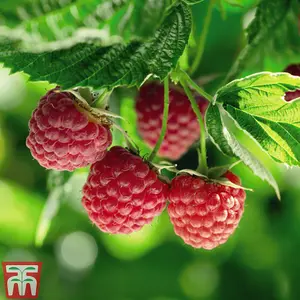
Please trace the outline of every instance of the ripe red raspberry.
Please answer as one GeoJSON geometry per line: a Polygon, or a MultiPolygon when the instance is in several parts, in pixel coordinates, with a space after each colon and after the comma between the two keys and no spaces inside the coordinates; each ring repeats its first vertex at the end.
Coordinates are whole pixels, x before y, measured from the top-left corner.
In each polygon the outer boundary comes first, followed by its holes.
{"type": "MultiPolygon", "coordinates": [[[[300,76],[300,64],[293,64],[289,66],[283,71],[286,72],[287,72],[295,76],[300,76]]],[[[287,101],[291,101],[295,99],[300,98],[300,89],[297,90],[292,92],[287,92],[285,96],[285,100],[287,101]]]]}
{"type": "Polygon", "coordinates": [[[146,224],[151,223],[155,216],[159,215],[165,209],[169,189],[167,184],[160,181],[157,175],[141,157],[133,154],[121,147],[113,147],[102,160],[93,164],[86,184],[83,189],[83,196],[82,203],[88,213],[90,218],[102,231],[114,234],[128,234],[139,230],[146,224]]]}
{"type": "MultiPolygon", "coordinates": [[[[167,130],[164,140],[158,153],[162,157],[168,158],[172,160],[178,160],[191,146],[195,142],[199,139],[200,131],[197,118],[193,111],[188,98],[180,89],[170,88],[169,98],[170,96],[169,114],[167,130]]],[[[148,145],[153,148],[155,145],[159,137],[162,125],[163,112],[164,94],[164,87],[158,83],[153,82],[143,86],[140,90],[136,103],[136,107],[138,118],[138,130],[141,136],[148,145]]],[[[209,101],[201,97],[197,98],[199,108],[204,116],[209,101]]]]}
{"type": "MultiPolygon", "coordinates": [[[[171,190],[169,196],[170,203],[168,207],[168,211],[171,221],[174,226],[175,233],[183,239],[185,243],[197,248],[203,248],[209,250],[214,248],[226,242],[230,236],[238,226],[244,210],[244,203],[246,195],[243,189],[238,189],[207,181],[199,177],[194,177],[190,175],[181,175],[174,178],[171,185],[171,190]]],[[[224,176],[232,182],[236,184],[240,184],[239,178],[228,171],[224,176]]]]}
{"type": "Polygon", "coordinates": [[[44,167],[48,169],[63,170],[73,171],[74,169],[86,166],[102,158],[105,154],[107,148],[111,145],[112,137],[109,127],[97,123],[90,119],[88,114],[83,113],[78,110],[74,103],[74,97],[71,93],[61,92],[57,89],[53,89],[46,94],[40,101],[37,108],[33,112],[29,125],[30,132],[26,142],[27,147],[29,148],[34,158],[44,167]]]}

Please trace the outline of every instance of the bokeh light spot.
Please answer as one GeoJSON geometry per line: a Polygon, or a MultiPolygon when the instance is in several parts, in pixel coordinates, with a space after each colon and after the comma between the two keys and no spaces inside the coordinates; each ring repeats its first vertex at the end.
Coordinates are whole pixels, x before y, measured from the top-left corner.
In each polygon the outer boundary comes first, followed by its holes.
{"type": "Polygon", "coordinates": [[[180,284],[182,288],[184,293],[189,297],[194,298],[205,298],[210,296],[214,293],[218,286],[219,282],[219,273],[215,265],[208,262],[195,262],[184,269],[180,277],[180,284]]]}
{"type": "Polygon", "coordinates": [[[0,103],[0,110],[10,110],[18,106],[24,100],[26,88],[25,81],[24,77],[20,74],[16,74],[10,75],[10,70],[8,69],[1,69],[0,67],[0,88],[1,92],[0,103]]]}
{"type": "Polygon", "coordinates": [[[85,270],[91,267],[95,263],[98,253],[98,247],[94,238],[90,235],[84,232],[74,232],[59,239],[56,245],[56,254],[59,264],[64,268],[70,271],[75,271],[80,272],[85,270]]]}

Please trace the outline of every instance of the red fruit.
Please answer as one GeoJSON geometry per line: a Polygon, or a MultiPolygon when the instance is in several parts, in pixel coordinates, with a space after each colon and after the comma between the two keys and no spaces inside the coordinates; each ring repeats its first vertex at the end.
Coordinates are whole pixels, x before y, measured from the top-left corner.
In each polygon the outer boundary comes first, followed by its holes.
{"type": "Polygon", "coordinates": [[[113,147],[102,160],[93,164],[86,184],[83,189],[83,196],[82,203],[89,215],[89,217],[102,231],[113,234],[128,234],[140,230],[143,226],[152,222],[155,216],[161,214],[166,205],[168,193],[168,185],[160,181],[157,175],[141,157],[133,154],[121,147],[113,147]]]}
{"type": "MultiPolygon", "coordinates": [[[[170,203],[168,207],[168,211],[171,221],[174,226],[175,233],[183,239],[185,243],[197,248],[203,248],[209,250],[214,248],[226,242],[238,226],[244,210],[244,203],[246,196],[244,190],[238,189],[207,181],[199,177],[195,177],[190,175],[181,175],[174,178],[171,185],[171,190],[169,196],[170,203]]],[[[240,179],[229,171],[224,176],[228,178],[232,183],[240,184],[240,179]]]]}
{"type": "Polygon", "coordinates": [[[63,170],[73,171],[74,169],[86,166],[102,158],[105,154],[112,141],[112,136],[108,126],[99,124],[95,121],[90,119],[88,113],[83,113],[78,110],[74,103],[74,95],[54,89],[46,94],[40,101],[37,108],[34,111],[30,120],[29,125],[30,132],[26,142],[27,147],[29,148],[34,158],[44,167],[48,169],[63,170]]]}
{"type": "MultiPolygon", "coordinates": [[[[300,76],[300,64],[293,64],[289,66],[283,71],[286,72],[287,72],[295,76],[300,76]]],[[[285,100],[287,101],[291,101],[295,99],[300,98],[300,89],[298,89],[298,90],[290,92],[287,92],[285,96],[285,100]]]]}
{"type": "MultiPolygon", "coordinates": [[[[166,135],[159,151],[158,154],[162,157],[168,158],[172,160],[178,160],[191,146],[195,142],[199,139],[200,131],[197,118],[193,111],[188,98],[180,89],[170,88],[170,98],[169,115],[166,135]]],[[[154,147],[159,137],[162,125],[164,97],[164,87],[157,83],[153,82],[143,86],[140,90],[136,104],[136,108],[138,116],[138,130],[143,139],[150,147],[154,147]]],[[[197,99],[199,108],[204,116],[208,103],[208,102],[205,98],[198,97],[197,99]]]]}

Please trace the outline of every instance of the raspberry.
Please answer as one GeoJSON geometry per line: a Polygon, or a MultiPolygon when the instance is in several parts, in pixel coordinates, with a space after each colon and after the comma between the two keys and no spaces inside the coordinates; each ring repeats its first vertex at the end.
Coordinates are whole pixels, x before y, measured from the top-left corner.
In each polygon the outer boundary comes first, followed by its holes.
{"type": "Polygon", "coordinates": [[[48,169],[63,170],[73,171],[74,169],[86,166],[102,158],[105,154],[107,148],[111,145],[112,137],[109,127],[97,123],[92,121],[87,114],[81,113],[74,104],[74,96],[66,92],[61,92],[57,89],[53,89],[46,94],[40,101],[37,108],[35,109],[29,122],[30,133],[26,141],[26,145],[30,150],[34,158],[38,161],[40,165],[48,169]]]}
{"type": "MultiPolygon", "coordinates": [[[[293,64],[291,65],[290,65],[283,71],[289,73],[295,76],[300,76],[300,64],[293,64]]],[[[291,101],[297,98],[300,98],[300,91],[298,88],[298,90],[291,92],[287,92],[285,96],[285,100],[287,101],[291,101]]]]}
{"type": "Polygon", "coordinates": [[[167,184],[160,181],[155,171],[151,169],[147,163],[143,161],[141,157],[133,154],[121,147],[117,146],[111,148],[103,159],[93,164],[86,184],[83,189],[83,194],[82,203],[89,215],[89,218],[104,232],[115,234],[128,234],[139,230],[145,225],[151,223],[155,216],[159,215],[165,209],[169,189],[167,184]]]}
{"type": "MultiPolygon", "coordinates": [[[[197,118],[193,111],[188,98],[182,91],[174,88],[170,88],[169,98],[170,96],[169,114],[167,130],[164,140],[158,153],[162,157],[168,158],[172,160],[178,160],[183,154],[187,152],[191,145],[199,139],[200,131],[197,118]]],[[[164,97],[164,87],[157,83],[153,82],[143,86],[140,91],[136,103],[136,107],[138,118],[138,130],[141,136],[148,145],[153,148],[155,145],[159,137],[162,125],[164,97]]],[[[197,99],[199,108],[204,116],[205,112],[209,102],[204,98],[198,97],[197,99]]]]}
{"type": "MultiPolygon", "coordinates": [[[[210,250],[226,242],[231,234],[233,234],[239,223],[244,210],[244,203],[246,195],[243,189],[238,189],[219,184],[214,182],[210,182],[199,177],[194,177],[190,175],[181,175],[174,178],[172,182],[169,198],[170,203],[168,207],[168,211],[171,221],[174,226],[175,233],[183,239],[185,243],[197,248],[202,248],[210,250]]],[[[232,182],[236,184],[240,184],[239,178],[228,171],[224,176],[232,182]]]]}

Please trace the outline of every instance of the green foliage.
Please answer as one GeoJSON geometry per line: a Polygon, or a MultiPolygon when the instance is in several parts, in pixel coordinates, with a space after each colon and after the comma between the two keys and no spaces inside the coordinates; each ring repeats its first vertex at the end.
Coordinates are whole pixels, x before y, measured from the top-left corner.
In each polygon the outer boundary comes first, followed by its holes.
{"type": "Polygon", "coordinates": [[[300,8],[297,0],[295,0],[292,5],[290,10],[285,19],[276,29],[273,33],[271,38],[268,42],[264,51],[265,55],[265,70],[272,71],[284,70],[289,64],[294,63],[299,63],[300,42],[299,33],[299,26],[296,25],[300,23],[299,22],[300,8]]]}
{"type": "Polygon", "coordinates": [[[224,126],[221,118],[221,114],[219,109],[218,106],[214,105],[210,105],[206,113],[206,117],[207,131],[209,135],[211,140],[220,151],[224,154],[230,157],[234,157],[235,155],[232,150],[227,140],[224,135],[223,130],[224,126]]]}
{"type": "Polygon", "coordinates": [[[269,73],[265,72],[252,75],[242,79],[233,81],[219,90],[216,95],[216,101],[222,104],[224,108],[240,127],[250,135],[268,152],[271,157],[277,161],[291,165],[300,165],[300,113],[300,101],[296,100],[290,103],[283,100],[285,92],[296,89],[300,87],[300,77],[295,77],[285,73],[269,73]]]}
{"type": "Polygon", "coordinates": [[[63,1],[55,0],[31,0],[33,1],[25,0],[15,0],[11,1],[9,0],[1,1],[0,6],[1,15],[2,15],[1,23],[10,25],[11,26],[17,25],[25,21],[31,20],[35,18],[42,17],[45,15],[53,13],[54,14],[70,6],[78,0],[67,0],[63,1]]]}
{"type": "MultiPolygon", "coordinates": [[[[32,3],[28,3],[23,6],[18,7],[16,15],[20,17],[20,21],[15,28],[15,31],[9,31],[7,27],[6,29],[8,33],[15,32],[15,34],[22,35],[21,38],[29,44],[34,42],[39,43],[49,41],[63,40],[73,35],[78,29],[83,27],[90,28],[102,29],[117,11],[127,4],[127,0],[116,1],[98,0],[91,0],[87,1],[83,0],[52,1],[42,0],[37,0],[32,3]]],[[[101,36],[101,31],[97,34],[101,36]]]]}
{"type": "Polygon", "coordinates": [[[193,5],[201,2],[204,0],[183,0],[184,2],[190,5],[193,5]]]}
{"type": "Polygon", "coordinates": [[[226,0],[224,1],[231,5],[241,7],[243,7],[243,0],[226,0]]]}
{"type": "Polygon", "coordinates": [[[64,196],[64,185],[68,176],[63,172],[54,171],[50,171],[48,177],[48,185],[49,195],[47,199],[43,208],[37,228],[36,234],[35,241],[36,246],[42,246],[49,230],[53,219],[57,214],[59,210],[62,200],[64,196]]]}
{"type": "Polygon", "coordinates": [[[233,65],[226,79],[227,83],[228,82],[236,78],[244,69],[251,61],[253,64],[253,58],[257,52],[261,50],[263,46],[273,35],[274,29],[275,31],[285,19],[289,10],[291,7],[291,0],[262,0],[257,9],[256,14],[254,19],[247,29],[248,37],[248,43],[242,51],[236,61],[233,65]]]}
{"type": "Polygon", "coordinates": [[[0,223],[1,229],[0,242],[3,244],[17,246],[26,246],[34,244],[34,236],[42,206],[42,198],[29,191],[28,191],[13,183],[1,180],[0,183],[0,191],[3,196],[0,201],[2,208],[0,215],[0,223]]]}
{"type": "MultiPolygon", "coordinates": [[[[170,299],[268,299],[274,294],[279,299],[299,299],[299,265],[287,261],[287,257],[296,257],[300,245],[299,220],[299,168],[284,168],[275,162],[299,166],[300,117],[300,99],[287,104],[283,99],[285,91],[300,87],[298,78],[282,74],[261,73],[237,80],[236,78],[263,71],[280,72],[291,63],[299,63],[300,44],[298,23],[299,14],[299,0],[216,0],[202,58],[193,79],[205,92],[214,94],[231,67],[227,85],[220,88],[215,97],[216,103],[210,105],[206,115],[206,130],[217,148],[208,143],[209,164],[213,166],[207,174],[212,177],[222,174],[237,160],[244,162],[234,166],[234,172],[241,177],[244,186],[253,188],[256,193],[248,193],[243,218],[236,233],[226,244],[213,251],[195,250],[185,246],[174,234],[166,212],[153,223],[134,235],[124,236],[105,235],[92,225],[80,203],[82,187],[89,170],[79,170],[67,176],[50,172],[48,184],[45,179],[47,173],[34,162],[24,142],[28,133],[27,122],[38,100],[51,86],[35,81],[49,81],[67,88],[86,85],[95,88],[126,86],[113,91],[109,103],[109,109],[124,118],[115,120],[139,147],[141,156],[151,152],[137,133],[135,103],[135,89],[128,91],[127,86],[140,86],[148,78],[164,79],[175,67],[178,82],[181,72],[178,66],[187,71],[198,53],[206,15],[210,0],[0,0],[0,36],[4,36],[9,40],[0,46],[0,60],[13,72],[24,72],[30,75],[19,76],[22,83],[0,73],[0,125],[0,159],[1,163],[0,178],[1,205],[0,216],[0,255],[3,261],[42,261],[47,280],[41,282],[41,299],[94,299],[99,298],[120,300],[133,299],[163,300],[170,299]],[[74,231],[85,232],[98,252],[96,261],[86,266],[90,253],[89,248],[82,251],[80,242],[64,245],[65,235],[74,231]],[[259,2],[256,17],[245,32],[241,23],[250,16],[259,2]],[[279,204],[273,195],[272,186],[279,197],[278,187],[273,175],[281,187],[283,202],[279,204]],[[20,103],[9,108],[6,101],[20,103]],[[33,248],[35,238],[38,245],[46,244],[39,248],[33,248]],[[62,260],[72,258],[74,264],[62,260]],[[234,57],[243,49],[236,62],[234,57]],[[258,177],[268,182],[270,186],[261,181],[258,177]],[[195,35],[190,35],[192,25],[195,35]],[[193,9],[193,25],[190,14],[193,9]],[[228,156],[220,155],[218,149],[228,156]],[[81,256],[76,258],[76,249],[81,256]]],[[[190,151],[178,163],[178,168],[196,168],[195,151],[190,151]]],[[[114,145],[121,145],[125,138],[113,129],[114,145]]],[[[0,289],[0,299],[4,298],[4,291],[0,289]]]]}
{"type": "Polygon", "coordinates": [[[229,156],[235,156],[239,158],[242,162],[252,170],[254,174],[261,178],[262,180],[266,180],[275,190],[278,197],[280,200],[280,194],[278,186],[275,180],[272,175],[263,165],[248,149],[243,146],[229,130],[226,126],[224,119],[224,117],[221,113],[221,108],[219,104],[215,105],[211,105],[208,110],[206,118],[208,127],[207,129],[211,139],[218,148],[225,154],[229,156]],[[208,122],[211,120],[213,122],[208,122]]]}
{"type": "Polygon", "coordinates": [[[45,0],[36,0],[37,2],[20,5],[17,10],[12,10],[8,16],[3,18],[3,24],[0,35],[21,39],[24,47],[30,51],[41,51],[65,48],[72,44],[96,38],[106,45],[122,41],[130,41],[136,39],[145,39],[152,37],[164,18],[166,11],[170,4],[170,0],[157,1],[149,0],[91,0],[87,1],[83,0],[51,1],[45,0]],[[21,11],[22,15],[16,24],[10,24],[8,20],[11,20],[10,14],[16,12],[16,19],[21,11]]]}
{"type": "Polygon", "coordinates": [[[150,37],[154,34],[156,29],[158,28],[162,21],[164,17],[165,13],[171,2],[170,0],[163,0],[159,1],[153,0],[134,0],[133,3],[132,16],[128,20],[127,24],[125,26],[126,29],[130,38],[138,38],[142,39],[150,37]]]}
{"type": "Polygon", "coordinates": [[[66,89],[76,86],[89,86],[96,89],[103,88],[111,88],[124,85],[128,86],[141,85],[148,76],[152,74],[163,80],[176,64],[183,51],[188,40],[191,29],[191,17],[190,12],[187,6],[183,4],[177,4],[170,12],[152,39],[145,43],[133,42],[126,46],[119,44],[108,47],[101,47],[97,44],[79,44],[68,49],[51,52],[45,52],[40,54],[34,53],[24,53],[14,49],[14,44],[4,44],[0,45],[0,59],[6,67],[10,67],[13,72],[22,71],[30,75],[31,80],[36,81],[48,81],[51,83],[56,83],[66,89]]]}

